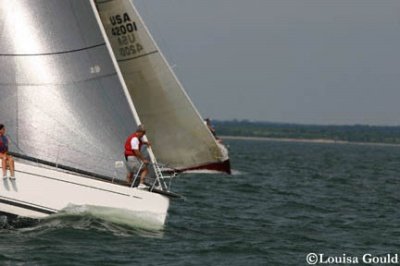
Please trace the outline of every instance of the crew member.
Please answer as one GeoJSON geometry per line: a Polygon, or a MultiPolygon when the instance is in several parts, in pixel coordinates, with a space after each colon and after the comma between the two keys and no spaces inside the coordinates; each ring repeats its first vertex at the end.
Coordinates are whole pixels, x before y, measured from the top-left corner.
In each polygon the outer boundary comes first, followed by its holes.
{"type": "Polygon", "coordinates": [[[127,171],[127,181],[131,184],[134,175],[140,170],[140,183],[138,187],[140,189],[145,189],[148,187],[144,184],[144,180],[148,172],[148,165],[150,161],[142,155],[141,149],[143,144],[149,146],[150,146],[150,142],[144,141],[145,129],[143,125],[139,125],[136,131],[128,137],[125,143],[125,155],[127,171]],[[140,168],[141,164],[143,166],[140,168]]]}
{"type": "Polygon", "coordinates": [[[12,180],[16,179],[15,178],[15,174],[14,171],[15,167],[14,165],[14,161],[11,155],[8,154],[8,146],[9,140],[7,136],[5,136],[5,133],[6,129],[4,125],[0,123],[0,157],[2,161],[2,166],[3,178],[6,179],[7,177],[7,168],[9,168],[10,172],[10,176],[8,177],[12,180]]]}

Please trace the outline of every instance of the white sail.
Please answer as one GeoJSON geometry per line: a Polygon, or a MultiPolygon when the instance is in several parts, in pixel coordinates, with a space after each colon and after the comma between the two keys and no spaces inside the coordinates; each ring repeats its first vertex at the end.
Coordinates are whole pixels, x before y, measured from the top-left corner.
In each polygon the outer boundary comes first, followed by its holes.
{"type": "Polygon", "coordinates": [[[103,209],[107,214],[110,210],[130,217],[140,213],[151,216],[151,220],[162,226],[166,220],[169,203],[168,192],[155,189],[146,191],[133,188],[124,181],[126,171],[117,177],[116,163],[123,158],[125,138],[136,129],[135,115],[131,109],[104,37],[101,32],[89,0],[65,0],[61,1],[47,0],[0,0],[0,123],[5,125],[10,142],[9,149],[16,162],[15,179],[1,178],[0,187],[0,214],[38,218],[60,211],[70,205],[89,206],[103,209]]]}
{"type": "MultiPolygon", "coordinates": [[[[147,129],[147,134],[150,140],[157,159],[169,167],[179,169],[187,169],[210,165],[226,165],[227,158],[222,153],[215,139],[203,122],[199,114],[192,103],[153,39],[133,4],[128,0],[95,0],[100,17],[109,40],[123,77],[139,116],[147,129]]],[[[221,167],[215,168],[219,170],[230,171],[221,167]]]]}
{"type": "Polygon", "coordinates": [[[5,124],[12,142],[11,150],[35,158],[108,176],[112,176],[114,172],[114,161],[123,159],[123,144],[127,135],[136,129],[136,124],[128,105],[119,80],[90,5],[88,1],[33,1],[25,0],[11,1],[1,0],[0,34],[0,61],[2,68],[0,72],[0,123],[5,124]]]}

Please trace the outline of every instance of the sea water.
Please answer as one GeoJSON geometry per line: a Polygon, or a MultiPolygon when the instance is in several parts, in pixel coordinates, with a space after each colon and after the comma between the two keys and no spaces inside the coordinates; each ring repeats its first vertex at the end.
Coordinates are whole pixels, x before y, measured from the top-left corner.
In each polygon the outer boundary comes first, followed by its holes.
{"type": "Polygon", "coordinates": [[[186,199],[172,200],[167,223],[162,230],[141,227],[139,223],[133,226],[122,225],[104,216],[98,217],[92,212],[74,212],[31,223],[22,221],[18,224],[9,224],[4,218],[0,218],[0,265],[230,265],[306,265],[316,263],[321,265],[334,264],[369,264],[365,259],[382,264],[385,259],[394,260],[400,251],[399,207],[400,199],[400,147],[393,146],[305,143],[239,140],[226,140],[225,144],[229,145],[234,175],[196,174],[178,176],[173,184],[173,190],[183,195],[186,199]]]}

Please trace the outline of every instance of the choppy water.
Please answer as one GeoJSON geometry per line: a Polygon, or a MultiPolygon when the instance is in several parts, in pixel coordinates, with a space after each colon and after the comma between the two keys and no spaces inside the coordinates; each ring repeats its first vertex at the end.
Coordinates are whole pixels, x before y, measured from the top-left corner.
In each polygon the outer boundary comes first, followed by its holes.
{"type": "Polygon", "coordinates": [[[306,265],[306,254],[313,252],[330,256],[362,258],[363,254],[369,253],[379,256],[389,253],[400,253],[399,205],[400,201],[400,147],[295,143],[232,140],[226,142],[230,147],[230,153],[235,174],[231,176],[198,174],[179,177],[174,184],[174,190],[184,195],[187,200],[176,200],[172,202],[167,223],[163,231],[155,231],[119,225],[110,221],[96,218],[89,214],[59,216],[26,226],[18,225],[13,226],[0,219],[0,265],[231,265],[306,265]]]}

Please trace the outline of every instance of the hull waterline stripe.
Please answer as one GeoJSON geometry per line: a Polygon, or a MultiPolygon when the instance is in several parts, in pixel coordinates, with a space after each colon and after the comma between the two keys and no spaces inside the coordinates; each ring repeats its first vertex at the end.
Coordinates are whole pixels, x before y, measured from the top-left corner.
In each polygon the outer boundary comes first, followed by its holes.
{"type": "Polygon", "coordinates": [[[24,202],[19,201],[19,202],[14,201],[6,198],[0,197],[0,203],[2,203],[25,209],[42,213],[47,214],[53,214],[57,212],[57,210],[50,209],[42,206],[38,205],[33,206],[24,202]]]}
{"type": "MultiPolygon", "coordinates": [[[[228,174],[231,174],[230,160],[229,159],[222,162],[215,163],[211,163],[194,167],[182,169],[173,169],[172,173],[174,171],[179,173],[188,171],[197,170],[209,170],[213,171],[224,172],[228,174]]],[[[167,171],[166,171],[167,173],[169,172],[167,171]]]]}

